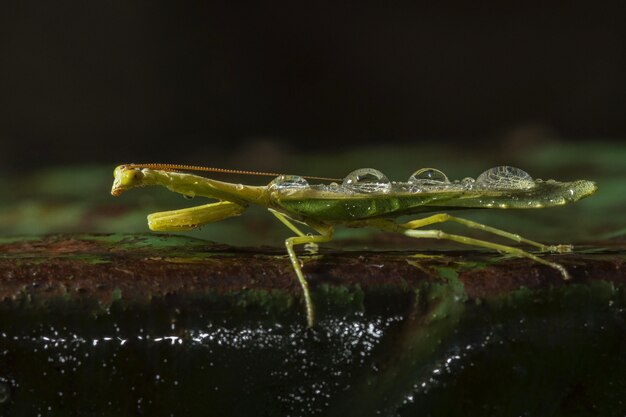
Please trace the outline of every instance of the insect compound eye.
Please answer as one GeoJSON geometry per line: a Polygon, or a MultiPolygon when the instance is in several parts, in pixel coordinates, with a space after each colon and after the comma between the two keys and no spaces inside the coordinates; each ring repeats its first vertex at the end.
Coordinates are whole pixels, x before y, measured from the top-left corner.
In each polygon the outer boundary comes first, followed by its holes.
{"type": "Polygon", "coordinates": [[[358,169],[348,174],[344,179],[342,185],[345,188],[357,192],[371,193],[382,192],[388,192],[391,188],[391,183],[387,177],[380,171],[370,168],[361,168],[363,169],[358,169]]]}
{"type": "Polygon", "coordinates": [[[409,177],[408,182],[412,184],[429,184],[427,185],[449,184],[450,182],[448,178],[442,171],[432,168],[422,168],[415,172],[409,177]]]}
{"type": "Polygon", "coordinates": [[[123,165],[119,165],[114,169],[113,176],[115,178],[121,178],[123,174],[127,168],[123,165]]]}
{"type": "Polygon", "coordinates": [[[268,188],[285,190],[290,189],[302,189],[309,188],[309,184],[306,179],[302,177],[293,175],[280,175],[270,182],[268,188]]]}
{"type": "Polygon", "coordinates": [[[528,173],[518,168],[510,166],[499,166],[490,169],[482,173],[476,180],[476,186],[481,188],[504,189],[528,189],[533,187],[537,184],[528,173]]]}

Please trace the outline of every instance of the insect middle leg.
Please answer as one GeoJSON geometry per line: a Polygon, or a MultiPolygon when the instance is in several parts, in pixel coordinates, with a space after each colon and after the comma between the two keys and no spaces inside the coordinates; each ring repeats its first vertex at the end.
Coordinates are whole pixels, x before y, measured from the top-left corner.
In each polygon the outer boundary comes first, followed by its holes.
{"type": "Polygon", "coordinates": [[[299,259],[297,257],[294,248],[295,245],[301,245],[323,243],[332,240],[333,231],[333,227],[315,228],[321,235],[314,235],[310,236],[305,234],[301,231],[284,215],[274,210],[270,210],[279,220],[298,235],[285,239],[285,245],[293,268],[296,274],[302,289],[305,301],[305,305],[307,318],[307,327],[313,327],[315,320],[315,309],[311,297],[309,286],[303,274],[299,259]]]}
{"type": "Polygon", "coordinates": [[[469,220],[449,215],[445,213],[441,213],[422,219],[415,220],[399,225],[402,227],[409,229],[414,229],[437,223],[441,223],[449,221],[455,222],[466,226],[467,227],[480,230],[535,247],[542,251],[563,253],[572,251],[572,245],[546,245],[533,241],[512,233],[469,220]]]}

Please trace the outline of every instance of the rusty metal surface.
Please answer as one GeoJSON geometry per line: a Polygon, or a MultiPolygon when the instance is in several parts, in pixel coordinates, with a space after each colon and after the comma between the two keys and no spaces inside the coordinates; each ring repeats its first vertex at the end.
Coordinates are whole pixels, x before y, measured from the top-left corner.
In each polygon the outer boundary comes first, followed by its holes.
{"type": "MultiPolygon", "coordinates": [[[[222,293],[245,290],[279,290],[299,296],[300,290],[287,257],[281,248],[237,248],[179,236],[145,234],[141,235],[54,235],[38,238],[12,239],[0,244],[0,299],[9,302],[26,298],[39,300],[62,297],[69,303],[74,299],[92,298],[107,306],[116,298],[132,303],[173,295],[181,296],[202,294],[207,292],[222,293]]],[[[625,245],[613,240],[579,247],[575,254],[545,255],[547,259],[564,264],[574,279],[565,283],[556,271],[527,259],[504,258],[497,254],[483,251],[442,251],[422,253],[399,251],[356,252],[323,250],[317,255],[300,254],[305,272],[314,289],[321,285],[357,285],[365,291],[392,286],[414,287],[423,281],[441,279],[440,268],[450,268],[457,272],[469,298],[485,298],[499,295],[522,288],[545,288],[597,280],[625,283],[626,279],[625,245]]]]}

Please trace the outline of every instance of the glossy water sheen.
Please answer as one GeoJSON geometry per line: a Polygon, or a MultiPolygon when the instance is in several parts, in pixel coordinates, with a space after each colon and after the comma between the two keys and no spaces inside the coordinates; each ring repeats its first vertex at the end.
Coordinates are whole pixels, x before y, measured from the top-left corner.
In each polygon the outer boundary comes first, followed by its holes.
{"type": "Polygon", "coordinates": [[[542,190],[561,193],[553,197],[546,197],[546,201],[557,199],[572,201],[571,197],[581,193],[581,187],[587,189],[595,187],[590,181],[585,185],[580,185],[585,181],[577,181],[570,183],[561,183],[553,180],[543,181],[539,179],[535,180],[527,173],[521,169],[509,166],[498,166],[485,171],[476,178],[466,177],[461,180],[450,181],[443,171],[432,168],[422,168],[413,173],[406,182],[391,182],[386,175],[379,171],[371,168],[365,168],[356,170],[347,175],[340,186],[335,183],[310,185],[304,178],[295,176],[280,176],[269,184],[270,189],[289,194],[299,191],[308,189],[328,195],[336,194],[338,196],[348,197],[354,194],[365,194],[387,196],[414,194],[460,192],[469,192],[474,191],[477,196],[480,191],[510,191],[514,193],[537,189],[537,196],[541,196],[542,190]],[[572,183],[573,188],[568,189],[564,188],[561,192],[558,188],[572,183]],[[544,184],[550,185],[545,188],[544,184]]]}
{"type": "Polygon", "coordinates": [[[442,171],[432,168],[422,168],[413,173],[407,181],[412,184],[431,185],[438,185],[450,183],[448,178],[442,171]]]}
{"type": "Polygon", "coordinates": [[[495,189],[528,189],[536,186],[535,182],[529,174],[519,168],[508,166],[499,166],[490,169],[482,173],[476,180],[476,185],[482,188],[495,189]]]}
{"type": "Polygon", "coordinates": [[[347,175],[342,183],[342,187],[348,190],[361,193],[383,193],[389,191],[391,188],[391,183],[387,177],[380,171],[370,168],[362,168],[354,171],[347,175]]]}
{"type": "Polygon", "coordinates": [[[439,170],[432,168],[422,168],[414,172],[406,182],[392,182],[380,171],[370,168],[357,169],[346,176],[341,185],[333,184],[318,184],[310,186],[304,178],[295,176],[280,176],[270,183],[270,188],[280,191],[293,191],[309,188],[319,191],[341,195],[362,194],[385,194],[394,193],[403,194],[407,193],[412,194],[435,192],[480,190],[514,191],[528,190],[536,186],[541,180],[535,180],[527,173],[521,169],[509,166],[498,166],[485,171],[476,178],[466,177],[461,180],[450,181],[446,174],[439,170]]]}
{"type": "MultiPolygon", "coordinates": [[[[569,285],[542,291],[521,290],[478,302],[466,302],[463,287],[447,275],[412,293],[419,308],[402,313],[333,313],[321,318],[315,329],[306,331],[300,316],[291,321],[283,318],[206,311],[206,300],[193,309],[190,302],[167,306],[166,301],[149,303],[147,309],[117,308],[102,316],[61,311],[21,314],[17,311],[0,310],[3,328],[0,332],[0,412],[1,416],[71,415],[110,416],[161,415],[180,417],[215,415],[242,416],[348,416],[497,415],[530,416],[579,415],[622,416],[626,406],[623,395],[626,389],[626,354],[622,338],[626,317],[620,288],[604,282],[569,285]]],[[[394,309],[398,306],[385,297],[366,301],[364,306],[394,309]]],[[[414,303],[407,299],[407,309],[414,303]]]]}
{"type": "Polygon", "coordinates": [[[268,186],[271,189],[304,189],[309,187],[309,183],[303,177],[292,175],[281,175],[274,179],[268,186]]]}

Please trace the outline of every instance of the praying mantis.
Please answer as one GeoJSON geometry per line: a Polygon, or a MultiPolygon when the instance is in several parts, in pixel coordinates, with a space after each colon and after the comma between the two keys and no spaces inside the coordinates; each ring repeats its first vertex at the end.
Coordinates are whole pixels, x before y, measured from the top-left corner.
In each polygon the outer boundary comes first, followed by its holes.
{"type": "Polygon", "coordinates": [[[296,235],[285,240],[285,247],[302,290],[308,326],[312,327],[315,322],[315,311],[309,286],[294,248],[299,245],[315,246],[331,240],[336,226],[359,228],[372,227],[383,231],[400,233],[413,238],[441,239],[494,250],[515,256],[528,258],[557,270],[565,281],[571,277],[563,266],[516,247],[437,230],[422,230],[423,227],[446,222],[453,222],[536,248],[542,252],[562,253],[572,251],[571,245],[545,245],[509,232],[445,213],[451,210],[480,208],[507,209],[539,208],[563,205],[593,194],[597,188],[594,182],[586,180],[564,182],[535,180],[521,169],[509,166],[498,166],[485,171],[475,179],[467,178],[451,182],[443,172],[433,168],[422,168],[413,173],[406,182],[391,182],[382,172],[369,168],[357,169],[341,180],[322,177],[310,177],[171,164],[127,164],[116,167],[111,193],[116,196],[129,189],[146,186],[163,186],[174,192],[190,197],[201,196],[219,201],[203,205],[151,214],[147,217],[149,228],[154,231],[185,231],[242,214],[250,204],[264,207],[296,235]],[[233,174],[275,176],[267,186],[254,186],[220,181],[189,173],[189,170],[233,174]],[[433,213],[426,217],[402,223],[394,221],[398,216],[433,213]],[[305,234],[297,225],[305,225],[318,234],[305,234]],[[310,185],[306,178],[327,183],[310,185]]]}

